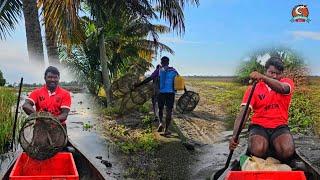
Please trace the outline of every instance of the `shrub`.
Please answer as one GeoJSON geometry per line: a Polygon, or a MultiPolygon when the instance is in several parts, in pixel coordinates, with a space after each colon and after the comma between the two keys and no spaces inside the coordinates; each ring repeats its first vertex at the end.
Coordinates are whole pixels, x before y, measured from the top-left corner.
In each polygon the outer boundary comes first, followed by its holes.
{"type": "Polygon", "coordinates": [[[3,74],[0,69],[0,86],[4,86],[6,84],[6,80],[4,79],[3,74]]]}
{"type": "Polygon", "coordinates": [[[243,84],[247,84],[249,79],[250,72],[257,71],[262,73],[266,72],[264,67],[266,58],[271,57],[278,56],[283,60],[285,67],[284,76],[293,79],[296,85],[304,85],[308,83],[308,77],[310,73],[305,63],[303,58],[293,51],[293,50],[285,48],[276,48],[272,49],[261,50],[256,52],[249,56],[249,60],[241,62],[236,73],[237,78],[235,79],[239,82],[243,84]]]}

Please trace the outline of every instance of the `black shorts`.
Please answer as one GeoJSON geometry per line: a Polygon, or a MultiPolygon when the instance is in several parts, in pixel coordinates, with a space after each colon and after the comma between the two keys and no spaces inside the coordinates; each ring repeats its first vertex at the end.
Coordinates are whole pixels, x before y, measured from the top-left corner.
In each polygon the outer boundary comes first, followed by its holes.
{"type": "Polygon", "coordinates": [[[252,123],[249,127],[249,136],[256,135],[260,135],[264,137],[268,140],[270,146],[271,145],[272,147],[274,139],[283,134],[291,134],[288,126],[286,125],[281,125],[275,128],[265,128],[259,125],[253,124],[252,123]]]}
{"type": "Polygon", "coordinates": [[[158,98],[158,103],[159,109],[163,109],[165,105],[167,108],[168,109],[173,109],[175,98],[175,93],[159,93],[158,98]]]}

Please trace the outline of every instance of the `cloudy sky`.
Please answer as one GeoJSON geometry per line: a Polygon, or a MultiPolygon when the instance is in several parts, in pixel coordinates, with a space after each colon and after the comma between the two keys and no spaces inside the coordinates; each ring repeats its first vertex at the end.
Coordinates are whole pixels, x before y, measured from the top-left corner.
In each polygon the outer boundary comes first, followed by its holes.
{"type": "MultiPolygon", "coordinates": [[[[198,8],[189,6],[185,8],[186,30],[185,34],[181,37],[173,33],[161,36],[160,40],[168,45],[175,51],[175,55],[169,55],[165,53],[159,54],[157,59],[162,55],[168,55],[171,60],[171,64],[183,75],[233,75],[238,64],[252,51],[258,49],[273,46],[285,46],[293,49],[303,56],[310,68],[313,75],[320,75],[320,62],[319,58],[320,52],[320,1],[297,1],[293,0],[289,1],[263,0],[256,1],[250,0],[200,0],[200,5],[198,8]],[[309,9],[311,22],[307,23],[291,23],[291,11],[294,6],[299,4],[306,4],[309,9]]],[[[43,70],[30,65],[28,59],[23,19],[16,31],[5,41],[0,41],[0,70],[3,71],[5,78],[10,82],[18,82],[22,75],[26,82],[43,82],[43,70]]],[[[61,80],[68,80],[72,79],[66,71],[61,76],[61,80]]],[[[154,60],[154,64],[159,63],[159,60],[154,60]]]]}

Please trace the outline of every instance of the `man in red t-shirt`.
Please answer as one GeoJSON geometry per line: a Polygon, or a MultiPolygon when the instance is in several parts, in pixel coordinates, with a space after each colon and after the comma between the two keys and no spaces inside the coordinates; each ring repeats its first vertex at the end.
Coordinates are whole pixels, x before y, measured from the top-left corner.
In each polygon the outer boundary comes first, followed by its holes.
{"type": "MultiPolygon", "coordinates": [[[[290,103],[294,88],[294,84],[292,80],[287,78],[283,78],[282,75],[284,68],[282,60],[277,57],[271,57],[266,63],[265,67],[266,69],[265,76],[257,72],[252,72],[249,76],[253,79],[259,81],[254,91],[245,120],[247,120],[251,110],[253,113],[249,129],[248,152],[253,155],[261,158],[265,158],[272,153],[279,159],[283,161],[289,160],[295,152],[293,138],[288,127],[288,114],[290,103]]],[[[251,88],[250,86],[246,91],[241,106],[242,106],[241,111],[234,124],[233,136],[230,141],[229,148],[231,150],[235,149],[239,143],[235,141],[235,136],[240,123],[251,88]]]]}
{"type": "Polygon", "coordinates": [[[37,112],[41,111],[45,111],[50,113],[58,119],[65,128],[66,124],[65,122],[69,113],[71,104],[71,97],[69,92],[59,86],[60,73],[56,67],[50,66],[45,70],[44,78],[46,83],[43,87],[33,90],[25,102],[22,107],[25,112],[29,115],[37,111],[37,112]],[[33,106],[36,106],[35,110],[33,106]]]}

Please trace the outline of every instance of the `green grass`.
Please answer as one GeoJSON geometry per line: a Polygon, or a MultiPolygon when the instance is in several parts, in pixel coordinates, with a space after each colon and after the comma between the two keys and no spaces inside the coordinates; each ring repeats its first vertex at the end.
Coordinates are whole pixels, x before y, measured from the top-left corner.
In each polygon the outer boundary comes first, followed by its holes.
{"type": "Polygon", "coordinates": [[[142,151],[145,152],[152,152],[157,148],[159,144],[157,140],[155,138],[153,133],[151,132],[142,132],[144,133],[139,133],[139,135],[121,142],[116,142],[116,143],[122,151],[123,152],[127,154],[134,152],[142,151]]]}
{"type": "Polygon", "coordinates": [[[108,106],[108,107],[103,109],[102,112],[103,114],[107,116],[111,116],[112,117],[117,115],[120,114],[120,110],[119,107],[108,106]]]}
{"type": "Polygon", "coordinates": [[[92,126],[94,125],[90,124],[90,122],[86,123],[84,123],[83,126],[83,130],[88,131],[92,128],[94,127],[92,126]]]}
{"type": "MultiPolygon", "coordinates": [[[[316,78],[311,78],[310,81],[310,85],[305,88],[301,90],[301,96],[305,96],[308,102],[308,106],[304,107],[305,111],[304,112],[310,117],[311,123],[312,124],[307,127],[313,129],[316,134],[319,135],[320,135],[320,110],[319,106],[320,98],[320,78],[318,77],[316,78]],[[307,92],[302,92],[305,91],[307,92]]],[[[305,121],[310,121],[307,119],[305,119],[305,121]]]]}
{"type": "Polygon", "coordinates": [[[153,152],[158,146],[158,140],[154,136],[152,131],[153,123],[153,115],[148,114],[151,110],[151,101],[148,101],[142,105],[137,105],[136,110],[134,113],[139,114],[140,118],[134,120],[132,121],[136,121],[140,124],[136,127],[126,124],[122,124],[121,120],[118,122],[114,119],[121,118],[121,111],[117,106],[113,107],[112,106],[102,109],[103,114],[110,119],[110,122],[105,124],[106,133],[111,136],[116,145],[120,148],[121,151],[125,153],[140,152],[140,151],[147,152],[153,152]]]}
{"type": "Polygon", "coordinates": [[[12,138],[12,133],[14,114],[14,108],[11,108],[15,105],[16,99],[15,93],[12,89],[0,87],[0,154],[4,153],[6,151],[9,144],[12,138]]]}
{"type": "Polygon", "coordinates": [[[115,124],[108,126],[105,127],[108,134],[113,138],[115,143],[119,148],[121,151],[127,154],[129,153],[142,151],[145,152],[153,152],[158,146],[158,141],[155,137],[152,131],[152,120],[151,116],[147,115],[146,114],[143,118],[141,123],[143,124],[143,129],[136,129],[134,130],[129,127],[127,127],[124,125],[115,124]]]}
{"type": "Polygon", "coordinates": [[[151,110],[152,104],[151,106],[151,101],[147,101],[147,102],[142,105],[141,104],[138,108],[138,111],[145,114],[150,112],[151,110]]]}

